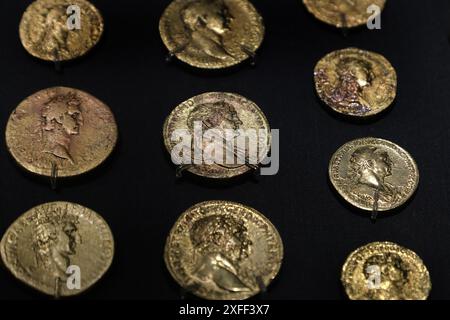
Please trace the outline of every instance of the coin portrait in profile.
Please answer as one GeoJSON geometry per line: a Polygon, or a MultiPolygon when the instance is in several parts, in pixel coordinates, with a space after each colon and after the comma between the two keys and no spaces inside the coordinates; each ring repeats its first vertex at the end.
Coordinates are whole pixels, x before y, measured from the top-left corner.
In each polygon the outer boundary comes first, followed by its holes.
{"type": "Polygon", "coordinates": [[[83,119],[80,108],[81,102],[73,93],[68,95],[59,95],[54,97],[44,105],[41,112],[42,122],[42,135],[45,142],[43,152],[51,154],[59,158],[68,160],[72,164],[74,163],[73,158],[70,153],[70,148],[72,137],[80,134],[80,128],[83,124],[83,119]]]}
{"type": "Polygon", "coordinates": [[[218,101],[216,102],[206,103],[195,106],[193,110],[190,113],[187,119],[189,131],[193,132],[196,122],[202,122],[202,129],[210,129],[217,128],[215,129],[225,130],[229,129],[234,130],[238,130],[243,123],[240,119],[237,113],[235,108],[229,103],[225,101],[218,101]]]}
{"type": "Polygon", "coordinates": [[[43,30],[41,41],[41,45],[46,48],[46,51],[54,54],[56,59],[58,58],[59,52],[63,50],[67,50],[67,40],[69,35],[69,31],[66,22],[68,18],[66,12],[66,7],[62,6],[55,6],[49,10],[45,18],[45,27],[43,30]]]}
{"type": "Polygon", "coordinates": [[[392,176],[392,172],[393,162],[387,152],[374,146],[365,146],[357,149],[353,152],[349,160],[348,175],[350,188],[354,194],[368,194],[373,197],[375,191],[379,191],[379,200],[393,205],[397,200],[397,196],[398,192],[395,186],[386,181],[387,177],[392,176]]]}
{"type": "Polygon", "coordinates": [[[369,292],[371,299],[378,300],[382,299],[387,300],[398,299],[402,300],[407,298],[408,295],[404,292],[405,288],[410,280],[409,275],[410,271],[407,263],[404,262],[400,256],[394,253],[387,253],[370,256],[365,262],[363,268],[365,277],[368,281],[372,275],[366,271],[375,266],[379,268],[379,274],[378,274],[380,282],[377,288],[373,288],[369,292]]]}
{"type": "Polygon", "coordinates": [[[252,243],[249,239],[247,227],[244,222],[233,217],[220,215],[212,215],[203,218],[195,222],[190,231],[190,239],[194,252],[194,261],[192,272],[192,277],[198,285],[214,286],[216,290],[228,292],[244,292],[253,290],[243,282],[240,277],[240,263],[248,257],[251,251],[251,247],[252,243]]]}
{"type": "Polygon", "coordinates": [[[51,214],[46,214],[42,217],[38,216],[34,229],[33,240],[33,250],[35,254],[36,269],[46,270],[44,275],[48,275],[52,278],[62,280],[67,278],[66,270],[71,264],[71,256],[76,254],[77,245],[81,243],[81,237],[76,226],[80,223],[75,216],[65,214],[61,215],[55,215],[51,214]]]}
{"type": "Polygon", "coordinates": [[[228,8],[223,0],[198,0],[190,2],[181,9],[180,17],[186,31],[189,41],[187,48],[196,50],[207,56],[222,60],[232,57],[227,51],[223,43],[223,37],[229,30],[229,25],[233,18],[229,12],[228,8]]]}

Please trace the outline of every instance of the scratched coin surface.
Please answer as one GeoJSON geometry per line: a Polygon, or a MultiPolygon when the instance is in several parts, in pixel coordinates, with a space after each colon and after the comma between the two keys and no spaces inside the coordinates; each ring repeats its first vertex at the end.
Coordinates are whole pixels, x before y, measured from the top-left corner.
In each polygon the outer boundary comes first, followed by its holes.
{"type": "Polygon", "coordinates": [[[85,0],[37,0],[30,4],[23,15],[19,28],[20,38],[25,49],[32,55],[38,58],[48,61],[62,61],[71,60],[84,55],[97,44],[101,37],[104,28],[103,19],[99,11],[89,2],[85,0]]]}
{"type": "Polygon", "coordinates": [[[405,203],[414,193],[419,183],[419,172],[416,163],[409,153],[394,143],[381,139],[368,137],[351,141],[344,145],[332,156],[329,167],[329,176],[332,184],[341,196],[351,204],[361,209],[371,211],[387,211],[398,207],[405,203]]]}
{"type": "Polygon", "coordinates": [[[175,0],[167,7],[160,20],[159,28],[162,39],[168,50],[180,60],[194,67],[206,69],[219,69],[234,66],[253,56],[263,41],[265,29],[262,18],[252,4],[246,0],[175,0]]]}
{"type": "Polygon", "coordinates": [[[163,132],[164,141],[167,149],[172,156],[175,154],[179,155],[181,164],[191,163],[185,166],[187,171],[200,176],[211,178],[231,178],[245,173],[259,166],[266,157],[271,146],[271,136],[269,124],[261,109],[253,102],[237,94],[232,93],[212,92],[196,96],[182,103],[174,109],[165,121],[163,132]],[[187,147],[178,152],[182,136],[187,136],[191,139],[187,147]],[[211,150],[216,150],[217,154],[211,150]]]}
{"type": "Polygon", "coordinates": [[[343,266],[341,280],[347,294],[351,300],[426,300],[431,290],[431,282],[429,272],[421,259],[417,254],[410,250],[390,242],[374,242],[359,248],[350,254],[343,266]]]}
{"type": "Polygon", "coordinates": [[[316,90],[320,99],[327,105],[335,111],[345,115],[359,117],[366,117],[375,115],[381,112],[390,106],[395,99],[397,90],[397,75],[395,70],[388,60],[379,54],[355,48],[349,48],[332,52],[320,60],[315,67],[314,76],[316,90]]]}
{"type": "Polygon", "coordinates": [[[10,116],[6,129],[6,140],[7,146],[14,159],[24,168],[30,172],[45,176],[53,176],[54,168],[57,177],[66,177],[78,175],[96,168],[110,155],[117,141],[117,126],[112,112],[104,103],[87,93],[76,89],[64,87],[54,87],[37,92],[20,103],[10,116]]]}
{"type": "Polygon", "coordinates": [[[184,288],[202,298],[214,300],[239,300],[248,298],[259,293],[261,289],[268,286],[278,273],[283,259],[283,246],[282,241],[276,229],[267,218],[254,209],[237,203],[224,201],[208,201],[193,206],[181,215],[171,230],[166,243],[164,256],[167,268],[176,281],[184,288]]]}
{"type": "Polygon", "coordinates": [[[7,269],[19,280],[45,294],[62,297],[76,295],[86,290],[98,281],[104,275],[111,265],[114,253],[114,242],[112,234],[107,224],[100,215],[89,209],[77,204],[65,202],[53,202],[40,205],[31,209],[18,218],[9,228],[4,235],[0,243],[0,251],[2,260],[7,269]],[[79,288],[77,288],[77,280],[79,280],[79,288]]]}
{"type": "Polygon", "coordinates": [[[374,14],[374,10],[376,5],[381,12],[385,6],[386,0],[303,0],[303,1],[309,12],[313,14],[319,20],[333,26],[340,28],[349,28],[366,25],[368,21],[374,14]]]}

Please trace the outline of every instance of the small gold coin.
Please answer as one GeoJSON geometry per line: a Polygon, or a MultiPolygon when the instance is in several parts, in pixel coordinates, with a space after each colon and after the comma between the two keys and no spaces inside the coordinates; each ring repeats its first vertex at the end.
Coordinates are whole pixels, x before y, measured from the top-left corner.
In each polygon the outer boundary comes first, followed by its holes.
{"type": "Polygon", "coordinates": [[[351,204],[361,209],[371,211],[387,211],[398,207],[405,203],[414,193],[419,183],[419,172],[416,163],[409,153],[397,145],[387,140],[369,137],[351,141],[344,145],[332,156],[329,167],[329,175],[331,182],[340,195],[351,204]]]}
{"type": "MultiPolygon", "coordinates": [[[[255,103],[239,95],[231,93],[212,92],[196,96],[182,103],[174,109],[165,122],[163,130],[164,141],[168,151],[172,154],[181,140],[172,138],[177,134],[184,131],[190,138],[190,158],[191,163],[186,170],[197,175],[210,178],[231,178],[245,173],[258,165],[266,157],[271,144],[271,136],[269,124],[264,114],[255,103]],[[215,152],[208,152],[213,145],[222,150],[222,157],[216,162],[215,152]],[[216,140],[210,140],[205,136],[209,132],[214,132],[216,140]],[[243,141],[247,143],[242,146],[238,143],[243,141]]],[[[186,148],[182,152],[186,154],[186,148]]]]}
{"type": "Polygon", "coordinates": [[[40,205],[31,209],[18,218],[7,230],[0,243],[0,251],[2,260],[7,269],[19,280],[45,294],[61,297],[76,295],[86,290],[98,281],[104,275],[111,265],[114,253],[114,242],[112,234],[106,222],[95,212],[80,205],[66,202],[53,202],[40,205]]]}
{"type": "Polygon", "coordinates": [[[431,282],[428,270],[418,255],[412,251],[390,242],[375,242],[359,248],[350,254],[343,266],[341,280],[347,294],[351,300],[426,300],[431,290],[431,282]]]}
{"type": "Polygon", "coordinates": [[[214,300],[239,300],[248,298],[257,294],[273,280],[278,273],[283,259],[283,248],[282,241],[275,227],[260,213],[253,209],[237,203],[222,201],[209,201],[195,205],[182,214],[172,229],[166,243],[164,256],[167,267],[174,279],[184,288],[202,298],[214,300]]]}
{"type": "Polygon", "coordinates": [[[252,4],[246,0],[174,0],[167,8],[161,17],[159,27],[162,39],[168,50],[180,60],[194,67],[206,69],[219,69],[234,66],[254,55],[263,41],[265,29],[262,18],[252,4]]]}
{"type": "Polygon", "coordinates": [[[117,126],[111,110],[103,103],[89,94],[76,89],[63,87],[55,87],[40,91],[22,101],[10,116],[6,129],[6,141],[8,149],[18,164],[30,172],[45,176],[53,176],[55,168],[57,172],[57,177],[68,177],[78,175],[89,171],[100,165],[110,154],[116,145],[117,137],[117,126]]]}
{"type": "Polygon", "coordinates": [[[387,0],[303,0],[303,1],[309,12],[313,14],[319,20],[333,26],[340,28],[350,28],[365,25],[373,14],[372,10],[369,11],[370,7],[375,5],[382,11],[387,0]]]}
{"type": "Polygon", "coordinates": [[[359,117],[366,117],[375,115],[381,112],[390,106],[395,99],[397,90],[397,75],[395,70],[388,60],[379,54],[355,48],[346,49],[335,51],[327,55],[318,62],[315,68],[314,75],[316,90],[320,99],[327,105],[335,111],[345,115],[359,117]]]}
{"type": "Polygon", "coordinates": [[[21,42],[26,50],[32,55],[38,58],[48,61],[64,61],[71,60],[84,55],[97,44],[101,37],[104,28],[103,19],[99,11],[89,2],[85,0],[36,0],[27,8],[21,20],[19,30],[21,42]]]}

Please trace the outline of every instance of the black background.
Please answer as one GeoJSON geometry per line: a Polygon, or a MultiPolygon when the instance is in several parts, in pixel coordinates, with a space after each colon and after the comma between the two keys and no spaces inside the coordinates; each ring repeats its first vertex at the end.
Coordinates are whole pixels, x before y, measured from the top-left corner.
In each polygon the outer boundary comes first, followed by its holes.
{"type": "MultiPolygon", "coordinates": [[[[450,202],[448,184],[450,178],[449,157],[450,46],[448,40],[450,29],[450,4],[448,0],[419,1],[389,0],[382,17],[382,30],[370,31],[364,28],[351,31],[346,38],[340,31],[315,20],[298,0],[252,0],[264,18],[267,32],[255,69],[247,65],[221,73],[196,72],[177,62],[165,63],[166,52],[159,37],[158,26],[159,17],[170,0],[104,0],[92,1],[103,14],[106,27],[103,39],[95,49],[84,58],[65,65],[63,73],[56,73],[52,65],[30,57],[20,44],[18,30],[20,18],[30,1],[0,0],[0,124],[3,132],[9,115],[22,99],[41,89],[60,85],[74,87],[91,93],[109,105],[115,114],[120,132],[120,142],[113,156],[102,168],[82,178],[63,183],[57,192],[51,190],[47,182],[22,172],[11,159],[3,142],[0,149],[0,230],[2,234],[19,215],[35,205],[50,201],[62,200],[80,203],[97,211],[107,220],[115,235],[116,251],[113,266],[103,279],[79,299],[178,299],[181,292],[166,270],[162,257],[166,237],[175,220],[185,209],[198,202],[218,199],[237,201],[255,208],[267,216],[278,229],[284,241],[285,257],[281,271],[264,298],[271,299],[346,299],[339,281],[341,267],[348,254],[358,247],[372,241],[394,241],[417,252],[429,268],[433,284],[431,299],[450,299],[450,202]],[[281,129],[281,166],[278,175],[241,179],[221,184],[186,177],[178,181],[162,143],[162,125],[165,118],[176,105],[190,97],[207,91],[226,91],[239,93],[254,101],[263,109],[273,128],[281,129]],[[327,175],[328,162],[334,151],[348,140],[366,136],[375,136],[396,142],[411,153],[419,165],[421,180],[416,196],[403,208],[372,223],[367,215],[351,208],[340,201],[329,185],[327,175]],[[397,70],[399,79],[398,99],[392,109],[377,119],[366,123],[357,123],[336,117],[321,106],[314,93],[312,75],[315,63],[328,52],[349,46],[376,51],[386,56],[397,70]]],[[[0,269],[0,299],[38,299],[44,297],[15,280],[6,270],[0,269]]]]}

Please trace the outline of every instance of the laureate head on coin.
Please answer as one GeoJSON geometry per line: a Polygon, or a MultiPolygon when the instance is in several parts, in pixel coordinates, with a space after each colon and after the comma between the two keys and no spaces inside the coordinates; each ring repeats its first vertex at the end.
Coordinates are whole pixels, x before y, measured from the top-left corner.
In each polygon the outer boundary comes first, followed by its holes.
{"type": "Polygon", "coordinates": [[[19,280],[43,293],[59,297],[76,295],[86,290],[99,280],[104,275],[111,265],[114,253],[114,240],[110,229],[102,217],[93,211],[80,205],[66,202],[54,202],[41,205],[31,209],[18,218],[9,228],[4,235],[0,243],[0,251],[2,260],[7,269],[19,280]],[[69,277],[74,276],[73,281],[69,277]]]}
{"type": "Polygon", "coordinates": [[[250,2],[246,0],[174,0],[167,8],[161,17],[159,26],[162,39],[168,50],[182,61],[194,67],[206,69],[219,69],[234,66],[247,59],[255,53],[263,41],[265,29],[262,18],[250,2]]]}
{"type": "Polygon", "coordinates": [[[88,93],[76,89],[64,87],[55,87],[40,91],[22,101],[12,113],[6,126],[6,143],[9,151],[18,164],[27,170],[38,175],[52,176],[53,168],[57,168],[57,177],[68,177],[78,175],[89,171],[97,167],[109,156],[116,144],[117,138],[117,126],[113,115],[109,107],[88,93]]]}
{"type": "Polygon", "coordinates": [[[349,203],[361,209],[369,211],[387,211],[398,207],[405,203],[414,193],[417,188],[419,180],[419,172],[416,163],[409,153],[397,145],[389,141],[376,138],[363,138],[348,142],[344,145],[332,156],[329,167],[329,175],[331,182],[339,194],[349,203]]]}
{"type": "Polygon", "coordinates": [[[99,11],[89,2],[85,0],[36,0],[27,8],[20,23],[19,31],[22,44],[27,51],[33,56],[46,61],[65,61],[74,59],[83,56],[97,44],[101,37],[104,28],[103,19],[99,11]]]}
{"type": "Polygon", "coordinates": [[[321,21],[330,25],[340,28],[351,28],[366,25],[368,21],[375,12],[369,9],[375,5],[382,11],[387,0],[303,0],[304,3],[308,11],[321,21]]]}
{"type": "Polygon", "coordinates": [[[212,92],[196,96],[182,103],[174,109],[165,122],[163,132],[164,141],[167,149],[171,155],[174,163],[187,167],[187,171],[200,176],[211,178],[231,178],[243,174],[252,169],[257,168],[266,157],[269,151],[271,143],[271,136],[269,124],[264,114],[255,103],[239,95],[231,93],[212,92]]]}
{"type": "Polygon", "coordinates": [[[350,299],[355,300],[426,300],[431,290],[431,282],[429,273],[423,262],[417,254],[410,250],[390,242],[375,242],[359,248],[350,254],[343,266],[341,280],[347,294],[350,299]]]}
{"type": "Polygon", "coordinates": [[[259,293],[262,286],[267,287],[280,270],[283,254],[283,247],[281,239],[275,227],[260,213],[253,209],[237,203],[221,201],[209,201],[195,205],[182,214],[172,229],[167,239],[164,258],[168,269],[173,277],[181,286],[202,298],[214,300],[235,300],[246,299],[259,293]]]}
{"type": "Polygon", "coordinates": [[[320,99],[327,105],[335,111],[345,115],[357,117],[366,117],[375,115],[381,112],[390,106],[395,99],[397,90],[397,75],[395,70],[388,60],[379,54],[355,48],[346,49],[335,51],[327,55],[318,62],[314,71],[314,77],[316,90],[320,99]]]}

